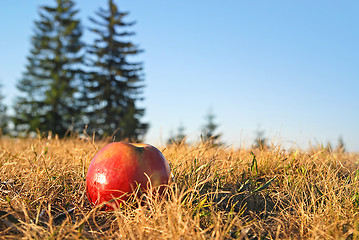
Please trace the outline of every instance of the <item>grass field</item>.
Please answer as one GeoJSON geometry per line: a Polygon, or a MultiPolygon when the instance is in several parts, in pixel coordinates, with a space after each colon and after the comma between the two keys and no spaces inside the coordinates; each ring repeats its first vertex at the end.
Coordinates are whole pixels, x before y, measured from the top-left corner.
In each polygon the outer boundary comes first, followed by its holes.
{"type": "Polygon", "coordinates": [[[267,150],[249,149],[236,149],[212,146],[208,144],[170,146],[159,148],[170,163],[174,178],[165,196],[161,199],[149,196],[142,196],[142,205],[133,200],[119,210],[112,212],[105,212],[90,206],[85,194],[85,179],[88,166],[95,153],[107,143],[73,139],[64,140],[52,139],[3,139],[0,143],[0,238],[7,239],[209,239],[359,239],[359,180],[358,155],[321,148],[309,152],[300,150],[284,150],[276,145],[267,150]]]}

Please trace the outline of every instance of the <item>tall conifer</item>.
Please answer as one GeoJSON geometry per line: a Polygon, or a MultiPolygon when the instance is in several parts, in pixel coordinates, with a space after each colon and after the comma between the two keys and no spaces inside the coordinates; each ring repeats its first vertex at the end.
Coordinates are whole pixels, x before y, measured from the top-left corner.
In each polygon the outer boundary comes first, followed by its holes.
{"type": "MultiPolygon", "coordinates": [[[[8,119],[7,110],[7,106],[3,103],[4,97],[2,93],[2,91],[0,91],[0,137],[3,134],[7,134],[8,132],[8,119]]],[[[0,84],[0,90],[2,90],[2,84],[0,84]]]]}
{"type": "Polygon", "coordinates": [[[207,122],[206,123],[203,127],[202,130],[201,138],[203,142],[209,142],[213,144],[217,144],[219,145],[221,144],[219,140],[221,136],[221,134],[217,134],[215,133],[219,125],[214,122],[215,116],[211,109],[210,110],[208,113],[205,117],[207,122]]]}
{"type": "Polygon", "coordinates": [[[142,52],[137,45],[133,44],[129,39],[135,33],[126,29],[133,26],[134,22],[125,22],[124,19],[128,14],[127,12],[121,12],[113,1],[108,0],[108,9],[101,8],[96,12],[97,18],[89,18],[94,25],[90,30],[96,35],[93,45],[89,46],[89,65],[92,71],[87,82],[87,98],[88,106],[87,110],[88,124],[88,130],[90,133],[95,132],[102,136],[107,136],[114,135],[117,140],[123,139],[140,140],[146,132],[148,125],[140,120],[144,113],[144,109],[140,108],[136,105],[137,101],[142,99],[141,95],[143,87],[142,63],[136,62],[132,62],[128,59],[142,52]]]}
{"type": "Polygon", "coordinates": [[[17,97],[14,107],[15,114],[13,119],[16,131],[51,131],[55,134],[63,135],[74,126],[79,123],[79,107],[76,99],[80,85],[79,76],[81,72],[79,69],[83,60],[82,51],[83,44],[80,40],[82,33],[80,22],[76,17],[78,10],[74,10],[74,4],[72,0],[56,0],[55,6],[42,6],[39,11],[40,19],[35,22],[34,34],[31,41],[32,46],[26,67],[26,70],[17,85],[18,90],[21,92],[21,96],[17,97]]]}

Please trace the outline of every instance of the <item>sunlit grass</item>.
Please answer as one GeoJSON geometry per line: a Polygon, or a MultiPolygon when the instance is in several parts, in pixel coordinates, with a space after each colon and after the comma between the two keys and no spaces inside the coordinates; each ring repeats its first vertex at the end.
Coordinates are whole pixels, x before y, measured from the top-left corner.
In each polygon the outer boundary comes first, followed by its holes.
{"type": "Polygon", "coordinates": [[[235,149],[231,147],[213,146],[209,144],[185,145],[171,145],[160,149],[170,163],[173,175],[173,180],[163,197],[147,196],[129,202],[120,209],[113,212],[105,212],[90,206],[85,194],[85,180],[87,169],[91,160],[98,150],[104,146],[107,142],[93,142],[89,140],[27,139],[1,139],[0,144],[0,238],[13,239],[122,239],[357,239],[359,235],[359,186],[358,155],[323,148],[313,149],[309,153],[298,149],[284,150],[279,146],[273,146],[269,149],[235,149]]]}

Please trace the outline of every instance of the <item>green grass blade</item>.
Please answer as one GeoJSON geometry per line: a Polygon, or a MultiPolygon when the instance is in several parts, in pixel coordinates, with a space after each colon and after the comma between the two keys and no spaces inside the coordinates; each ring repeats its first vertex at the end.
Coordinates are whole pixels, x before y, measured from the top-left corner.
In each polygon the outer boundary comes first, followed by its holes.
{"type": "Polygon", "coordinates": [[[253,193],[261,191],[269,187],[272,183],[277,177],[278,176],[274,176],[273,178],[268,181],[264,184],[254,190],[253,193]]]}

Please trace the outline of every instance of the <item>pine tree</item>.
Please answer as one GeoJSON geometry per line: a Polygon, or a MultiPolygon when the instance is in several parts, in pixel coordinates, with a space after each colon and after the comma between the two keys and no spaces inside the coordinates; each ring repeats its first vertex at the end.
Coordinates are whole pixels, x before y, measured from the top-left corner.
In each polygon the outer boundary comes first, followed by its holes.
{"type": "Polygon", "coordinates": [[[182,123],[181,123],[178,128],[177,131],[177,135],[175,136],[170,137],[168,140],[168,144],[173,144],[171,143],[178,144],[186,144],[186,141],[185,128],[182,123]]]}
{"type": "Polygon", "coordinates": [[[89,29],[97,36],[93,44],[88,48],[89,58],[89,66],[92,70],[86,85],[88,108],[87,107],[88,129],[89,134],[95,132],[102,136],[108,136],[113,135],[118,140],[124,139],[139,140],[143,137],[147,130],[148,124],[140,122],[140,118],[144,115],[144,109],[136,106],[137,100],[142,100],[141,96],[143,87],[142,63],[134,62],[130,62],[128,58],[135,56],[143,51],[136,45],[129,41],[129,37],[133,36],[135,32],[127,31],[129,27],[133,26],[134,22],[126,22],[123,20],[129,13],[119,11],[113,0],[108,0],[108,10],[101,8],[96,13],[98,20],[94,18],[89,18],[95,27],[89,29]]]}
{"type": "Polygon", "coordinates": [[[39,13],[41,19],[35,22],[34,36],[32,38],[32,46],[26,67],[26,70],[17,85],[18,89],[22,95],[17,97],[14,107],[15,114],[13,120],[17,132],[27,131],[32,132],[39,130],[45,132],[51,131],[61,137],[69,130],[79,123],[79,106],[77,106],[78,89],[81,85],[80,78],[81,73],[80,68],[83,60],[82,51],[83,44],[80,40],[82,33],[82,29],[79,20],[75,18],[79,10],[74,10],[74,4],[72,0],[56,0],[55,7],[45,6],[41,6],[39,13]]]}
{"type": "Polygon", "coordinates": [[[345,144],[342,136],[339,136],[338,140],[338,144],[336,150],[342,152],[346,152],[345,144]]]}
{"type": "Polygon", "coordinates": [[[218,125],[214,122],[215,116],[211,109],[205,117],[207,122],[204,126],[203,125],[201,137],[203,142],[209,142],[216,145],[220,144],[220,141],[219,141],[221,134],[217,134],[215,133],[218,127],[218,125]]]}
{"type": "MultiPolygon", "coordinates": [[[[8,116],[6,110],[7,112],[7,106],[3,103],[4,97],[1,92],[0,95],[0,136],[8,133],[8,116]]],[[[0,89],[2,89],[2,85],[0,83],[0,89]]]]}
{"type": "Polygon", "coordinates": [[[259,125],[258,128],[256,131],[256,137],[254,142],[254,146],[252,147],[256,148],[261,149],[261,150],[269,148],[268,143],[267,145],[268,139],[264,137],[264,135],[265,131],[260,129],[259,125]]]}

